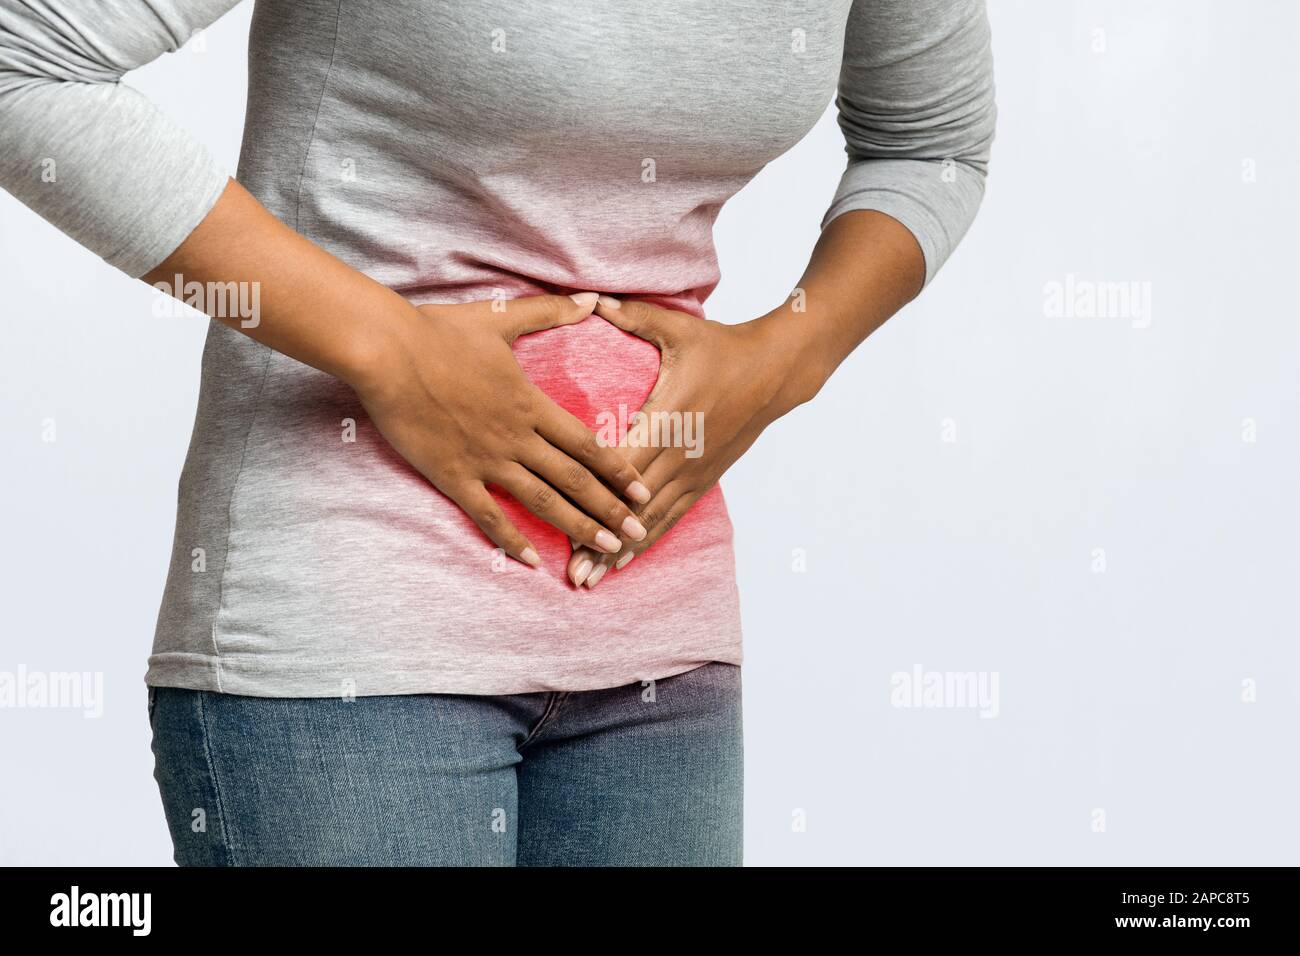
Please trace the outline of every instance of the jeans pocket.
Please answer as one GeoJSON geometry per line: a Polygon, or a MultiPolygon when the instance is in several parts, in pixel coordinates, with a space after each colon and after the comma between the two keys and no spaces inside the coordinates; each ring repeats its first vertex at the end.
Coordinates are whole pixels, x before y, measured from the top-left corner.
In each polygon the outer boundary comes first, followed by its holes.
{"type": "Polygon", "coordinates": [[[152,686],[148,686],[148,719],[151,729],[153,728],[156,703],[156,688],[152,686]]]}

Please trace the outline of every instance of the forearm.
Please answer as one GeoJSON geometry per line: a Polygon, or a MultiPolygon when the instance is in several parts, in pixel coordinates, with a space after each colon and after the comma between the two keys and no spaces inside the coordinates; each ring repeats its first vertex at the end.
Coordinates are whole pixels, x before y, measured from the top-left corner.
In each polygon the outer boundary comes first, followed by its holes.
{"type": "Polygon", "coordinates": [[[915,236],[894,218],[872,210],[855,210],[837,217],[823,230],[795,292],[783,304],[758,320],[772,338],[772,349],[785,357],[789,396],[786,402],[792,406],[810,400],[844,359],[870,334],[920,292],[925,278],[925,260],[915,236]]]}
{"type": "Polygon", "coordinates": [[[938,271],[971,225],[983,197],[996,121],[991,40],[984,0],[874,0],[853,5],[847,24],[837,106],[849,161],[823,220],[824,229],[795,296],[759,322],[772,331],[772,353],[788,368],[788,400],[794,404],[809,400],[839,364],[866,337],[918,293],[938,271]]]}
{"type": "Polygon", "coordinates": [[[216,296],[203,296],[202,310],[227,325],[276,350],[355,385],[375,373],[377,357],[396,317],[417,315],[415,308],[394,292],[352,268],[284,225],[232,179],[211,211],[175,251],[141,279],[182,297],[184,283],[199,283],[201,287],[218,289],[216,296]],[[230,283],[241,283],[240,301],[257,303],[256,315],[228,314],[227,297],[220,289],[230,283]]]}

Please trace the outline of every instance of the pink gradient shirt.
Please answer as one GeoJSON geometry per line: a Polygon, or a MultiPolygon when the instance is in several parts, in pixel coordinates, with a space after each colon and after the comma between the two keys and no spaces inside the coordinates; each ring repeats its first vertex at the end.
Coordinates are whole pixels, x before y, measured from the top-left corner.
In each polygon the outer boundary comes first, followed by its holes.
{"type": "MultiPolygon", "coordinates": [[[[250,38],[248,109],[238,179],[282,221],[416,304],[587,290],[654,300],[699,316],[719,277],[711,230],[722,204],[815,125],[835,96],[849,161],[823,222],[852,209],[880,209],[916,234],[931,277],[966,230],[981,199],[994,115],[987,20],[980,0],[829,0],[825,3],[669,0],[657,4],[258,0],[250,38]]],[[[591,591],[575,591],[564,576],[568,540],[506,498],[508,512],[538,546],[546,567],[534,572],[498,554],[464,514],[412,470],[376,433],[349,387],[214,322],[207,337],[195,428],[181,479],[173,556],[146,679],[149,683],[268,697],[585,690],[669,676],[710,661],[741,662],[741,627],[730,522],[720,489],[711,491],[655,547],[591,591]]],[[[125,72],[175,48],[234,4],[231,0],[0,0],[0,184],[129,275],[143,275],[182,242],[217,200],[227,177],[183,126],[119,81],[125,72]],[[58,191],[43,187],[32,173],[53,149],[69,174],[58,191]]],[[[520,339],[515,351],[526,374],[594,430],[601,415],[638,407],[657,377],[656,349],[595,319],[520,339]]]]}

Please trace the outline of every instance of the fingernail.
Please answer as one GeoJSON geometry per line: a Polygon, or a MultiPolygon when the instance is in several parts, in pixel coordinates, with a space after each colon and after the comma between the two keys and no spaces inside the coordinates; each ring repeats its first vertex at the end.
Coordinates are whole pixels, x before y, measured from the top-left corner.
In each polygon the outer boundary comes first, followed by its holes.
{"type": "Polygon", "coordinates": [[[619,309],[621,305],[620,301],[611,297],[604,295],[598,295],[597,302],[603,307],[609,309],[619,309]]]}
{"type": "Polygon", "coordinates": [[[595,586],[608,570],[606,566],[602,564],[596,566],[594,570],[585,582],[588,589],[594,588],[595,586]]]}
{"type": "Polygon", "coordinates": [[[634,481],[628,485],[626,491],[627,495],[635,501],[644,504],[650,501],[651,495],[648,487],[639,481],[634,481]]]}
{"type": "Polygon", "coordinates": [[[595,543],[601,550],[610,553],[616,553],[622,548],[621,544],[616,536],[606,530],[602,529],[595,537],[595,543]]]}
{"type": "Polygon", "coordinates": [[[635,555],[632,551],[619,558],[615,564],[615,569],[621,569],[627,565],[632,560],[635,555]]]}
{"type": "Polygon", "coordinates": [[[540,567],[540,558],[538,554],[532,547],[528,547],[521,553],[520,557],[524,562],[533,567],[540,567]]]}
{"type": "Polygon", "coordinates": [[[621,526],[624,533],[633,540],[640,541],[646,536],[646,528],[633,516],[628,516],[623,522],[621,526]]]}
{"type": "Polygon", "coordinates": [[[595,306],[600,297],[597,293],[593,292],[574,293],[569,296],[575,303],[585,308],[591,308],[595,306]]]}
{"type": "Polygon", "coordinates": [[[583,559],[573,572],[573,581],[576,586],[581,586],[591,573],[594,565],[592,561],[588,559],[583,559]]]}

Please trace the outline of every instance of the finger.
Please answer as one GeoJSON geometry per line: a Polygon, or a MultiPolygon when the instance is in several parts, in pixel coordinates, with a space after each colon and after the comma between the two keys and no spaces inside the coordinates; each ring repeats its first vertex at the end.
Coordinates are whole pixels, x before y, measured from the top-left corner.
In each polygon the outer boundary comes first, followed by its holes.
{"type": "Polygon", "coordinates": [[[595,564],[589,574],[584,576],[586,585],[589,590],[595,587],[599,581],[608,571],[610,566],[608,561],[602,561],[599,563],[595,564]]]}
{"type": "Polygon", "coordinates": [[[585,547],[579,542],[571,538],[569,540],[572,552],[566,567],[566,573],[576,588],[580,587],[594,568],[599,564],[600,556],[585,547]],[[583,554],[578,554],[579,550],[583,554]]]}
{"type": "Polygon", "coordinates": [[[571,553],[566,565],[566,574],[575,587],[581,587],[584,582],[594,570],[616,555],[606,554],[594,551],[575,539],[570,539],[571,553]]]}
{"type": "Polygon", "coordinates": [[[668,310],[637,300],[622,301],[601,294],[596,302],[595,313],[620,329],[657,345],[662,349],[670,345],[681,320],[689,317],[684,313],[668,310]]]}
{"type": "MultiPolygon", "coordinates": [[[[663,443],[653,441],[648,429],[634,427],[634,420],[630,418],[626,433],[620,436],[619,451],[623,458],[635,468],[641,476],[642,485],[650,489],[660,487],[663,482],[655,481],[648,477],[651,472],[658,469],[657,463],[663,457],[672,458],[668,453],[671,449],[665,447],[663,443]]],[[[637,414],[652,415],[656,412],[649,397],[646,401],[637,414]]],[[[637,505],[647,504],[650,496],[646,496],[644,501],[636,501],[637,505]]]]}
{"type": "MultiPolygon", "coordinates": [[[[577,587],[581,585],[580,577],[594,576],[597,581],[605,573],[599,570],[603,564],[607,569],[623,554],[610,555],[583,548],[580,542],[570,541],[573,551],[566,567],[567,574],[577,587]],[[586,574],[581,573],[589,560],[592,566],[586,568],[586,574]]],[[[674,481],[682,462],[680,458],[663,453],[664,449],[653,449],[657,454],[643,472],[648,482],[653,482],[653,486],[662,489],[664,493],[673,494],[669,487],[674,481]]],[[[640,507],[636,516],[649,535],[652,528],[651,520],[654,514],[651,510],[656,504],[664,506],[664,495],[659,493],[654,501],[640,507]]],[[[678,494],[682,486],[678,481],[678,494]]],[[[594,582],[589,581],[589,586],[594,586],[594,582]]]]}
{"type": "Polygon", "coordinates": [[[500,474],[492,481],[513,496],[532,513],[582,544],[600,553],[617,553],[622,547],[622,542],[616,533],[602,526],[578,510],[550,485],[519,463],[513,463],[500,474]]]}
{"type": "Polygon", "coordinates": [[[580,587],[587,581],[589,587],[594,585],[592,578],[600,579],[622,555],[622,551],[616,554],[601,553],[580,544],[570,555],[566,568],[566,574],[576,587],[580,587]]]}
{"type": "Polygon", "coordinates": [[[526,537],[522,535],[481,483],[476,482],[470,486],[448,495],[474,522],[492,542],[510,556],[534,568],[540,566],[540,557],[526,537]]]}
{"type": "Polygon", "coordinates": [[[595,566],[586,579],[586,586],[593,589],[606,573],[600,570],[600,566],[621,570],[638,555],[642,554],[668,533],[699,499],[704,492],[692,492],[678,494],[672,502],[668,503],[669,496],[664,496],[664,501],[660,506],[653,502],[648,506],[645,521],[651,521],[657,516],[646,537],[640,541],[628,543],[620,554],[603,556],[599,566],[595,566]]]}
{"type": "Polygon", "coordinates": [[[591,315],[598,298],[595,292],[582,292],[571,296],[551,295],[534,296],[510,300],[499,300],[503,308],[495,313],[507,340],[511,342],[523,335],[581,322],[591,315]]]}
{"type": "Polygon", "coordinates": [[[536,440],[524,448],[517,460],[561,493],[581,510],[601,524],[605,528],[613,530],[621,537],[630,540],[639,540],[645,536],[646,530],[628,507],[583,465],[557,449],[539,435],[536,440]]]}
{"type": "Polygon", "coordinates": [[[645,484],[639,471],[618,448],[602,446],[594,434],[575,417],[550,400],[547,407],[535,429],[542,438],[580,463],[630,500],[639,504],[651,501],[650,488],[645,484]]]}

